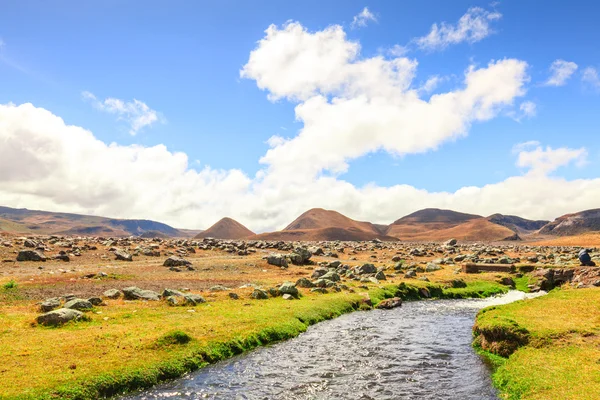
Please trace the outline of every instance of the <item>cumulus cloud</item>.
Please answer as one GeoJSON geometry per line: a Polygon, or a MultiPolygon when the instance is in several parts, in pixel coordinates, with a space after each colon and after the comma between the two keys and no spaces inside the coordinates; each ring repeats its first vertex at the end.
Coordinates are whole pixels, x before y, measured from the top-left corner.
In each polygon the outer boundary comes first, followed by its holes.
{"type": "Polygon", "coordinates": [[[530,174],[540,174],[545,175],[561,167],[566,166],[574,162],[578,166],[583,166],[586,162],[588,153],[585,148],[574,149],[568,148],[560,148],[554,149],[548,146],[544,149],[538,142],[528,142],[529,146],[536,145],[534,149],[528,150],[523,147],[519,153],[516,165],[528,169],[530,174]]]}
{"type": "Polygon", "coordinates": [[[377,17],[366,7],[364,7],[364,8],[360,13],[353,17],[353,22],[352,20],[351,26],[353,29],[367,26],[369,22],[377,22],[377,17]]]}
{"type": "Polygon", "coordinates": [[[583,82],[591,87],[595,89],[600,89],[600,78],[596,69],[592,67],[588,67],[583,70],[582,77],[582,82],[583,82]]]}
{"type": "Polygon", "coordinates": [[[426,36],[415,38],[413,41],[420,49],[430,51],[442,50],[451,45],[458,44],[463,42],[474,43],[482,40],[494,32],[491,27],[491,23],[501,18],[503,15],[496,11],[488,11],[479,7],[472,7],[460,18],[456,25],[450,24],[443,22],[439,25],[436,23],[433,24],[430,31],[426,36]]]}
{"type": "Polygon", "coordinates": [[[160,119],[158,112],[152,109],[145,103],[136,99],[130,102],[126,102],[120,99],[114,98],[107,98],[103,101],[98,99],[94,94],[85,90],[82,94],[83,99],[90,102],[97,109],[105,112],[117,115],[119,120],[123,120],[128,123],[130,127],[129,132],[131,135],[135,135],[144,128],[151,126],[160,119]]]}
{"type": "Polygon", "coordinates": [[[513,59],[492,61],[484,68],[469,67],[465,72],[462,87],[452,92],[435,94],[427,101],[420,98],[418,88],[411,88],[418,64],[414,59],[399,57],[387,59],[382,56],[359,58],[360,44],[347,40],[341,26],[333,26],[314,33],[308,31],[298,23],[292,22],[281,27],[271,26],[241,71],[243,77],[255,80],[260,88],[267,91],[270,98],[285,98],[299,103],[295,109],[296,119],[304,123],[299,135],[291,139],[278,138],[260,162],[268,166],[270,179],[296,177],[300,180],[311,179],[323,171],[337,174],[347,170],[347,161],[380,150],[399,155],[424,152],[435,149],[444,142],[465,136],[471,123],[495,117],[503,107],[512,105],[514,100],[525,93],[524,86],[528,79],[526,62],[513,59]]]}
{"type": "Polygon", "coordinates": [[[551,75],[545,83],[546,86],[561,86],[565,85],[567,81],[573,74],[578,69],[578,65],[576,63],[567,61],[561,59],[557,59],[551,64],[550,69],[551,75]]]}
{"type": "Polygon", "coordinates": [[[387,52],[390,56],[397,57],[401,57],[405,55],[409,52],[409,48],[406,46],[404,46],[396,44],[387,50],[387,52]]]}

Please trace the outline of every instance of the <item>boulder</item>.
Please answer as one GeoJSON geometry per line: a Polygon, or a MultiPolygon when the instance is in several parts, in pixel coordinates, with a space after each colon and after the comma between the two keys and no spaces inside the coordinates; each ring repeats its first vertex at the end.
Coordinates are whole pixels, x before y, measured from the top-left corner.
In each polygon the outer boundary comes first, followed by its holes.
{"type": "Polygon", "coordinates": [[[314,270],[311,276],[312,279],[316,279],[319,278],[327,273],[328,273],[328,269],[326,268],[319,267],[314,270]]]}
{"type": "Polygon", "coordinates": [[[379,271],[375,276],[375,279],[380,280],[386,280],[386,276],[383,271],[379,271]]]}
{"type": "Polygon", "coordinates": [[[321,279],[328,280],[333,282],[337,282],[341,280],[339,274],[334,271],[330,271],[324,275],[319,278],[321,279]]]}
{"type": "Polygon", "coordinates": [[[255,289],[251,295],[252,298],[255,299],[267,299],[269,298],[268,294],[265,290],[259,289],[255,289]]]}
{"type": "Polygon", "coordinates": [[[116,260],[126,261],[130,262],[133,261],[132,256],[131,254],[126,251],[122,249],[118,249],[114,251],[115,257],[116,260]]]}
{"type": "Polygon", "coordinates": [[[281,297],[283,297],[283,299],[288,300],[294,300],[294,296],[293,296],[290,294],[285,294],[281,297]]]}
{"type": "Polygon", "coordinates": [[[192,264],[191,262],[181,257],[175,256],[171,256],[165,260],[163,264],[163,266],[168,267],[187,266],[192,264]]]}
{"type": "Polygon", "coordinates": [[[282,267],[288,267],[288,264],[286,259],[284,255],[278,254],[272,254],[266,257],[266,259],[268,264],[277,266],[282,267]]]}
{"type": "Polygon", "coordinates": [[[92,297],[86,300],[91,303],[94,306],[99,306],[103,304],[103,300],[99,297],[92,297]]]}
{"type": "Polygon", "coordinates": [[[40,305],[40,310],[43,312],[47,312],[51,311],[60,307],[61,303],[59,298],[51,298],[44,300],[40,305]]]}
{"type": "Polygon", "coordinates": [[[64,308],[59,308],[61,309],[54,310],[41,315],[36,318],[37,322],[42,325],[54,326],[61,325],[65,323],[73,320],[77,321],[83,317],[83,313],[77,310],[64,308]]]}
{"type": "Polygon", "coordinates": [[[356,274],[360,275],[377,273],[377,269],[373,264],[367,263],[360,266],[356,266],[354,270],[356,274]]]}
{"type": "Polygon", "coordinates": [[[294,284],[290,282],[284,282],[279,288],[279,292],[282,294],[288,294],[297,297],[299,292],[298,291],[298,290],[294,284]]]}
{"type": "Polygon", "coordinates": [[[398,307],[402,305],[402,299],[397,297],[393,297],[395,298],[386,299],[380,302],[376,307],[376,308],[381,309],[390,309],[398,307]]]}
{"type": "Polygon", "coordinates": [[[314,285],[309,279],[305,278],[301,278],[296,281],[296,287],[306,288],[310,288],[314,287],[314,285]]]}
{"type": "Polygon", "coordinates": [[[17,257],[17,261],[27,261],[44,262],[48,259],[47,258],[41,251],[35,250],[23,250],[18,253],[17,257]]]}
{"type": "Polygon", "coordinates": [[[438,264],[432,263],[428,263],[425,269],[425,272],[432,272],[436,271],[441,270],[441,268],[438,264]]]}
{"type": "Polygon", "coordinates": [[[457,244],[457,240],[453,238],[451,239],[450,239],[443,244],[446,246],[456,246],[457,244]]]}
{"type": "Polygon", "coordinates": [[[106,297],[112,299],[116,299],[120,298],[123,294],[120,290],[114,289],[110,289],[108,290],[107,290],[102,294],[106,297]]]}
{"type": "Polygon", "coordinates": [[[87,300],[83,299],[76,299],[78,298],[67,301],[64,305],[63,308],[69,309],[80,310],[88,310],[93,308],[93,304],[87,300]]]}
{"type": "Polygon", "coordinates": [[[160,295],[154,291],[148,290],[144,290],[137,287],[127,287],[122,290],[126,300],[141,300],[160,301],[160,295]]]}

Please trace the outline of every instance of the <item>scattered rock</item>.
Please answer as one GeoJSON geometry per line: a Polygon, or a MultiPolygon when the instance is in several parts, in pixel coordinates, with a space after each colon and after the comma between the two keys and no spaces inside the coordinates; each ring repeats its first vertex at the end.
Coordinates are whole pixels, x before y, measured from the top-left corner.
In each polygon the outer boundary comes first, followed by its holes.
{"type": "Polygon", "coordinates": [[[83,317],[83,313],[77,310],[73,309],[63,308],[59,308],[61,309],[54,310],[41,315],[37,317],[37,322],[42,325],[53,326],[61,325],[70,321],[75,320],[75,321],[79,320],[83,317]]]}
{"type": "Polygon", "coordinates": [[[120,290],[114,289],[109,289],[103,293],[104,296],[111,299],[119,299],[123,294],[120,290]]]}
{"type": "Polygon", "coordinates": [[[160,295],[154,291],[148,290],[143,290],[137,287],[127,287],[122,290],[126,300],[139,300],[160,301],[160,295]]]}
{"type": "Polygon", "coordinates": [[[381,309],[390,309],[398,307],[402,305],[402,299],[401,299],[397,297],[393,297],[393,298],[382,300],[376,307],[376,308],[381,309]]]}
{"type": "Polygon", "coordinates": [[[41,252],[37,250],[23,250],[18,253],[16,261],[24,261],[45,262],[48,258],[41,252]]]}
{"type": "Polygon", "coordinates": [[[114,251],[115,257],[116,260],[126,261],[130,262],[133,261],[132,255],[126,251],[122,249],[118,249],[114,251]]]}

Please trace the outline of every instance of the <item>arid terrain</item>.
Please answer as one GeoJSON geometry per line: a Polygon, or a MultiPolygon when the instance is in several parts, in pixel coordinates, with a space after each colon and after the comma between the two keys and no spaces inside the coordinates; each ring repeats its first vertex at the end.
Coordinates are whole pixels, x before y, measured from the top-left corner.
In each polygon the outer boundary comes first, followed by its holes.
{"type": "MultiPolygon", "coordinates": [[[[0,232],[0,350],[4,356],[0,376],[7,383],[0,390],[0,398],[95,398],[147,386],[256,346],[297,335],[313,323],[357,309],[396,306],[392,298],[409,299],[477,297],[488,296],[516,288],[523,291],[551,290],[557,286],[568,292],[595,293],[600,290],[600,267],[580,267],[577,254],[581,246],[589,247],[594,261],[600,265],[600,234],[594,233],[566,236],[532,234],[528,240],[497,241],[505,235],[530,232],[541,223],[495,215],[494,219],[512,226],[514,230],[481,217],[431,209],[400,219],[388,227],[354,221],[334,211],[310,210],[282,231],[284,238],[323,237],[335,232],[369,240],[308,240],[296,241],[268,240],[270,234],[255,235],[238,222],[225,218],[205,232],[222,237],[244,235],[246,239],[206,238],[201,231],[196,238],[170,238],[163,232],[149,230],[135,236],[42,235],[0,232]],[[444,238],[452,232],[463,239],[416,241],[419,238],[444,238]],[[403,241],[382,232],[408,237],[415,241],[403,241]]],[[[496,347],[493,335],[485,344],[492,352],[496,347]]]]}

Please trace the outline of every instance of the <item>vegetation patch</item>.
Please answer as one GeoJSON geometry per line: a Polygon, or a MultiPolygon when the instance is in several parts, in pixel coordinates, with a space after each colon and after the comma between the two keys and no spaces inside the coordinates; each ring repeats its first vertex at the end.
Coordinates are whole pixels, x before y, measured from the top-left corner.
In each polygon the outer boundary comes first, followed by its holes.
{"type": "Polygon", "coordinates": [[[483,355],[494,369],[492,378],[495,386],[500,390],[504,399],[534,399],[538,400],[581,399],[597,399],[600,392],[600,302],[600,289],[581,289],[555,290],[543,297],[488,308],[481,311],[477,317],[474,329],[474,345],[478,352],[483,355]]]}

